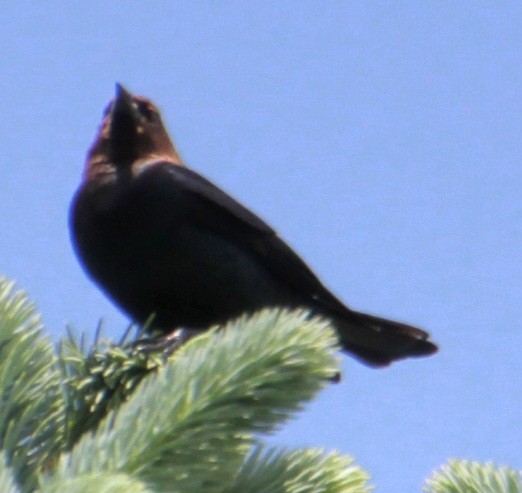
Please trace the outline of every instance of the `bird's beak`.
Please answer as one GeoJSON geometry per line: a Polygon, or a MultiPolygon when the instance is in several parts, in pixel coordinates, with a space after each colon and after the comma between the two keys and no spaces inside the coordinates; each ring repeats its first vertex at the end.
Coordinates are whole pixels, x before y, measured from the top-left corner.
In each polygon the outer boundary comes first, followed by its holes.
{"type": "Polygon", "coordinates": [[[112,122],[111,123],[111,136],[116,139],[126,137],[134,134],[139,125],[140,117],[140,113],[131,93],[124,88],[121,84],[116,83],[115,99],[114,100],[110,112],[112,122]]]}
{"type": "Polygon", "coordinates": [[[125,88],[123,85],[117,82],[116,84],[115,82],[115,93],[117,98],[121,98],[119,97],[131,99],[132,97],[131,93],[127,90],[125,88]]]}
{"type": "Polygon", "coordinates": [[[120,83],[116,83],[116,87],[115,98],[111,110],[112,116],[119,115],[130,117],[135,121],[137,121],[139,114],[131,93],[124,88],[120,83]]]}

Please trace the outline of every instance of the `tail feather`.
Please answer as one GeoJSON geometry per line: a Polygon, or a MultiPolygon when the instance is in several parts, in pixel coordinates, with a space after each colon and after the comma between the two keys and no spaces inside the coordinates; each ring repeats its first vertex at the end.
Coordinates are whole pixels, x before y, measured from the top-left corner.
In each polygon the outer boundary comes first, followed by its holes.
{"type": "Polygon", "coordinates": [[[338,331],[343,349],[370,366],[379,367],[387,366],[394,361],[409,357],[416,357],[429,356],[438,350],[437,346],[429,340],[429,334],[422,330],[405,324],[358,312],[350,312],[347,316],[335,318],[335,324],[338,331]]]}

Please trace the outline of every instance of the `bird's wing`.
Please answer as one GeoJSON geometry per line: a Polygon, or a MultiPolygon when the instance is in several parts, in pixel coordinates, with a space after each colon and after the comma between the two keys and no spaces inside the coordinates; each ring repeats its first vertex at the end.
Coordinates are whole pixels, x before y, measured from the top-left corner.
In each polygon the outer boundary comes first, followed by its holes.
{"type": "Polygon", "coordinates": [[[204,228],[240,245],[262,258],[263,265],[280,281],[289,285],[303,295],[303,299],[307,300],[312,304],[318,304],[342,315],[347,313],[346,306],[324,287],[320,280],[292,249],[278,237],[275,231],[257,216],[199,174],[185,167],[178,166],[163,161],[150,167],[148,172],[159,173],[162,180],[172,180],[176,185],[175,189],[191,195],[191,217],[204,228]]]}

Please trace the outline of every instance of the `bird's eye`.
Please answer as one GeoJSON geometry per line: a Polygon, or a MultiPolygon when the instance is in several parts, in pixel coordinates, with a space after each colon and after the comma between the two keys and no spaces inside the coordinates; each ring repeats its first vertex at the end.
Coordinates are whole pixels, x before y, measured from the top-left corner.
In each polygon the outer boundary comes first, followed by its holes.
{"type": "Polygon", "coordinates": [[[158,117],[157,113],[149,104],[145,103],[138,103],[138,109],[141,115],[143,115],[149,122],[156,121],[157,121],[158,117]]]}

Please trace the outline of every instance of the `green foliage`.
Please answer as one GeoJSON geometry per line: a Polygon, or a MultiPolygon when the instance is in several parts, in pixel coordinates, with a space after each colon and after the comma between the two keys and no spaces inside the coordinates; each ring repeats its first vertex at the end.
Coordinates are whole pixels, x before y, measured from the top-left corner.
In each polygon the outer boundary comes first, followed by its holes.
{"type": "MultiPolygon", "coordinates": [[[[235,476],[254,440],[251,434],[271,431],[312,397],[338,370],[336,358],[336,339],[326,323],[309,319],[305,312],[290,313],[272,310],[232,322],[222,331],[210,331],[184,345],[160,371],[148,377],[128,401],[106,417],[98,427],[96,435],[84,435],[71,453],[63,456],[56,469],[53,480],[62,480],[87,474],[118,472],[138,477],[156,491],[221,491],[235,476]]],[[[103,364],[104,379],[120,372],[120,367],[103,364]]],[[[92,402],[102,402],[104,393],[99,397],[91,398],[92,402]]]]}
{"type": "MultiPolygon", "coordinates": [[[[313,449],[289,451],[264,450],[258,436],[273,431],[297,411],[338,373],[336,337],[327,322],[312,318],[304,311],[267,310],[229,323],[222,331],[215,328],[188,342],[173,354],[143,352],[134,344],[119,344],[96,340],[88,352],[72,336],[62,340],[58,354],[43,334],[41,325],[33,307],[21,292],[14,292],[12,284],[0,278],[0,486],[2,493],[120,493],[198,492],[208,493],[369,493],[368,475],[348,457],[313,449]]],[[[428,493],[522,493],[520,473],[488,464],[452,461],[429,480],[425,489],[428,493]]]]}
{"type": "Polygon", "coordinates": [[[70,450],[83,434],[95,428],[103,417],[111,410],[117,409],[133,392],[136,387],[147,374],[160,368],[166,361],[161,354],[147,354],[136,349],[131,345],[124,346],[114,344],[108,341],[96,340],[90,351],[86,354],[82,343],[77,342],[71,335],[60,343],[59,361],[63,373],[67,399],[66,411],[67,423],[67,436],[65,449],[70,450]]]}
{"type": "Polygon", "coordinates": [[[56,358],[52,344],[42,334],[42,327],[32,304],[28,302],[23,292],[13,292],[13,284],[0,278],[0,448],[3,452],[5,463],[11,470],[22,491],[29,491],[34,487],[37,473],[48,467],[52,457],[60,449],[65,433],[65,414],[61,375],[56,365],[56,358]]]}
{"type": "Polygon", "coordinates": [[[262,448],[256,448],[242,467],[238,475],[230,486],[225,489],[223,493],[314,493],[318,492],[339,493],[366,493],[372,490],[367,484],[369,478],[366,472],[353,464],[353,459],[336,453],[324,454],[322,450],[311,449],[307,450],[298,450],[287,453],[273,450],[263,453],[262,448]]]}
{"type": "Polygon", "coordinates": [[[15,476],[13,471],[8,465],[4,451],[0,451],[0,483],[3,493],[19,493],[21,489],[17,488],[15,476]]]}
{"type": "Polygon", "coordinates": [[[507,467],[500,467],[490,463],[483,464],[476,462],[452,460],[444,466],[429,479],[424,490],[429,493],[522,493],[522,478],[521,473],[507,467]]]}
{"type": "Polygon", "coordinates": [[[209,492],[256,491],[261,475],[272,473],[272,491],[352,491],[356,493],[367,491],[365,473],[337,454],[326,455],[314,450],[263,454],[260,447],[251,452],[259,434],[272,431],[310,400],[338,371],[336,339],[326,322],[309,318],[306,312],[267,311],[229,323],[223,330],[214,329],[188,342],[173,355],[144,353],[132,345],[117,345],[100,340],[86,353],[82,345],[70,337],[61,342],[58,354],[42,334],[42,329],[32,306],[21,292],[13,293],[12,284],[0,280],[0,395],[2,400],[0,430],[0,482],[3,492],[161,492],[188,491],[209,492]]]}
{"type": "Polygon", "coordinates": [[[93,474],[86,474],[57,481],[45,482],[38,493],[55,493],[59,492],[68,493],[156,493],[138,480],[128,475],[115,473],[97,473],[93,474]]]}

